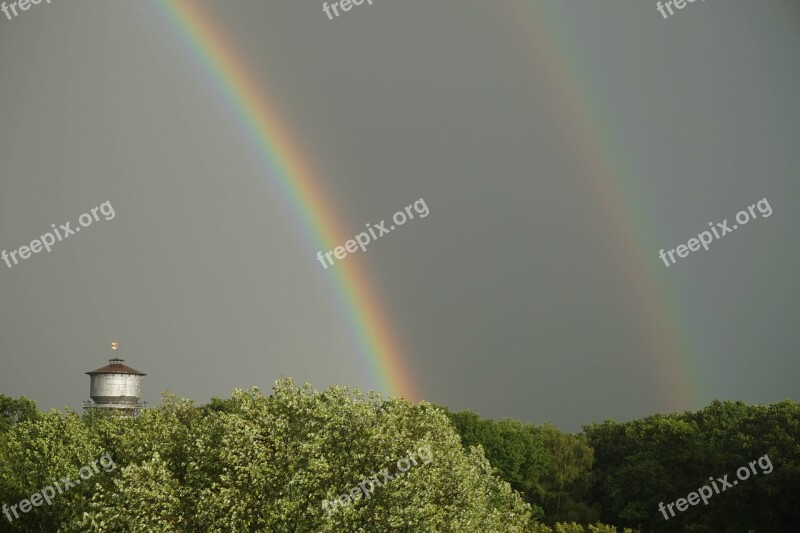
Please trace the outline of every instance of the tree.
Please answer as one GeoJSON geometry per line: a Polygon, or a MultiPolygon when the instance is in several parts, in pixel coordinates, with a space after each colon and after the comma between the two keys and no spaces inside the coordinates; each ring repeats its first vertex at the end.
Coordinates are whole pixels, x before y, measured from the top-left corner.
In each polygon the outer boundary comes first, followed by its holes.
{"type": "Polygon", "coordinates": [[[35,420],[39,413],[35,402],[24,397],[20,397],[15,399],[0,393],[0,434],[4,433],[17,424],[22,422],[35,420]]]}
{"type": "Polygon", "coordinates": [[[414,405],[399,399],[383,400],[380,396],[337,387],[321,393],[286,380],[276,383],[272,396],[263,396],[258,390],[236,391],[224,409],[200,409],[174,398],[168,398],[164,406],[148,411],[137,419],[94,419],[97,437],[120,452],[121,479],[98,489],[83,520],[75,525],[74,531],[144,531],[153,523],[162,531],[400,531],[524,531],[530,516],[530,509],[508,484],[497,478],[479,449],[466,453],[443,413],[429,404],[414,405]],[[354,489],[382,470],[395,477],[356,499],[354,489]],[[416,453],[417,465],[400,474],[398,461],[424,448],[431,452],[431,460],[424,463],[416,453]],[[322,503],[339,499],[345,493],[355,499],[328,512],[322,503]]]}
{"type": "Polygon", "coordinates": [[[746,533],[750,531],[795,532],[800,521],[796,498],[800,489],[800,403],[787,401],[769,406],[749,406],[741,402],[715,402],[699,412],[654,416],[621,424],[610,421],[585,427],[584,431],[595,453],[593,498],[601,504],[603,521],[660,532],[719,531],[746,533]],[[693,506],[666,521],[658,510],[659,502],[671,503],[725,475],[732,481],[738,468],[747,466],[765,455],[771,462],[774,471],[768,474],[763,471],[737,484],[734,488],[714,494],[707,504],[693,506]]]}
{"type": "Polygon", "coordinates": [[[475,413],[468,411],[453,413],[442,407],[460,435],[463,446],[468,449],[475,446],[481,446],[491,464],[497,471],[499,476],[522,494],[524,499],[532,506],[534,519],[543,519],[550,524],[560,521],[579,521],[585,524],[595,522],[598,518],[598,511],[590,502],[591,472],[593,453],[584,436],[575,436],[560,431],[551,424],[538,425],[527,424],[511,419],[496,421],[482,419],[475,413]]]}
{"type": "MultiPolygon", "coordinates": [[[[34,419],[17,424],[4,434],[0,440],[0,501],[11,505],[29,498],[46,487],[67,486],[62,480],[67,477],[77,481],[79,468],[89,465],[103,455],[103,451],[79,416],[73,412],[60,413],[54,410],[50,413],[41,414],[34,419]]],[[[25,513],[20,513],[9,526],[12,531],[35,532],[56,530],[60,525],[74,520],[85,508],[97,484],[111,481],[104,475],[96,474],[87,482],[55,494],[51,505],[43,505],[25,513]]],[[[9,525],[5,516],[0,515],[4,528],[9,525]]]]}
{"type": "Polygon", "coordinates": [[[592,467],[594,460],[594,452],[583,435],[572,435],[562,432],[552,425],[544,424],[537,428],[537,437],[542,443],[547,455],[546,467],[539,479],[541,504],[548,522],[576,522],[587,524],[597,522],[599,515],[599,506],[591,503],[592,467]]]}

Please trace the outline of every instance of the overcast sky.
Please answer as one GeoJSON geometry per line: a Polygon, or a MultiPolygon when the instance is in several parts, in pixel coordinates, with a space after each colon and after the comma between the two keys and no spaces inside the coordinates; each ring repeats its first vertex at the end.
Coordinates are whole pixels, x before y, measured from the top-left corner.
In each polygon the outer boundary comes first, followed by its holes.
{"type": "MultiPolygon", "coordinates": [[[[798,245],[800,169],[800,6],[793,0],[695,2],[665,20],[652,1],[510,0],[372,1],[329,21],[319,0],[195,1],[205,9],[281,114],[301,155],[330,196],[343,229],[353,235],[423,197],[431,215],[403,226],[350,258],[372,276],[374,292],[406,352],[409,375],[424,399],[490,417],[552,422],[566,430],[609,418],[624,420],[672,410],[699,409],[715,398],[761,403],[798,399],[800,290],[798,245]],[[743,226],[667,267],[657,255],[694,237],[765,197],[774,213],[743,226]],[[665,357],[664,338],[675,348],[665,357]]],[[[252,138],[209,72],[153,1],[55,1],[32,6],[11,20],[0,14],[0,249],[13,250],[108,200],[116,217],[103,219],[10,269],[0,261],[0,393],[36,399],[41,409],[79,407],[90,391],[86,372],[107,363],[110,341],[117,340],[128,365],[145,372],[144,399],[153,404],[163,389],[201,402],[255,385],[267,391],[281,375],[322,388],[337,384],[380,389],[335,292],[333,268],[324,271],[272,169],[263,165],[252,138]]]]}

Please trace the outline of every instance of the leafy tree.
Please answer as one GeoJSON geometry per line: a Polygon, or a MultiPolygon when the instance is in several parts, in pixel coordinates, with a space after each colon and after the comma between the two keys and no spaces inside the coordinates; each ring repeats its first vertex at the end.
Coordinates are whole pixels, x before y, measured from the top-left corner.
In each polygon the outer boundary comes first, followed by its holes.
{"type": "Polygon", "coordinates": [[[660,532],[719,531],[746,533],[751,531],[796,532],[800,519],[796,498],[800,488],[800,404],[788,401],[768,406],[749,406],[741,402],[715,402],[697,413],[657,415],[621,424],[610,421],[585,427],[584,431],[595,453],[593,498],[601,504],[604,521],[660,532]],[[771,474],[760,473],[709,499],[708,504],[693,506],[666,521],[658,509],[659,502],[669,503],[681,498],[725,474],[731,481],[736,479],[736,470],[767,454],[774,468],[771,474]]]}
{"type": "Polygon", "coordinates": [[[566,434],[549,424],[540,425],[526,424],[510,419],[495,421],[482,419],[475,413],[468,411],[452,413],[443,408],[460,435],[465,448],[481,446],[492,466],[496,468],[500,477],[521,493],[534,510],[534,518],[543,519],[550,524],[565,520],[589,523],[598,520],[598,510],[590,503],[591,471],[593,452],[584,437],[566,434]]]}
{"type": "Polygon", "coordinates": [[[556,522],[574,521],[586,524],[597,522],[599,514],[599,506],[591,503],[592,469],[594,458],[594,452],[583,435],[576,436],[562,432],[550,424],[544,424],[537,428],[537,438],[542,442],[547,454],[547,462],[546,467],[539,480],[541,504],[549,523],[556,522]]]}
{"type": "Polygon", "coordinates": [[[166,464],[156,451],[152,459],[140,465],[133,464],[126,467],[119,478],[114,480],[114,486],[100,493],[108,496],[110,503],[101,497],[94,497],[89,506],[89,512],[75,523],[79,527],[74,531],[102,531],[112,533],[148,533],[154,531],[169,533],[185,531],[179,485],[166,464]]]}
{"type": "MultiPolygon", "coordinates": [[[[618,533],[617,527],[606,525],[600,523],[590,524],[586,527],[576,522],[565,523],[559,522],[550,527],[544,524],[535,524],[531,530],[531,533],[618,533]]],[[[630,528],[625,528],[622,533],[635,533],[630,528]]]]}
{"type": "Polygon", "coordinates": [[[470,411],[453,413],[443,409],[461,437],[461,442],[465,449],[480,447],[491,464],[497,471],[501,478],[506,481],[516,490],[520,492],[528,503],[532,504],[534,518],[544,517],[543,509],[536,503],[541,501],[542,490],[539,484],[539,478],[545,470],[548,459],[542,442],[535,438],[535,427],[510,419],[505,419],[498,422],[482,419],[476,414],[470,411]]]}
{"type": "MultiPolygon", "coordinates": [[[[38,415],[36,419],[17,424],[6,433],[0,441],[0,502],[12,505],[30,498],[35,493],[48,486],[55,487],[56,482],[63,486],[61,480],[69,476],[72,482],[77,480],[79,469],[99,459],[104,452],[77,414],[69,411],[63,414],[54,410],[50,413],[38,415]]],[[[85,482],[56,495],[51,505],[42,505],[25,514],[18,511],[19,518],[15,518],[11,525],[13,531],[35,532],[54,531],[60,525],[74,520],[85,508],[97,484],[108,481],[101,469],[101,474],[94,474],[90,482],[85,482]]],[[[4,527],[8,525],[6,516],[0,515],[4,527]]]]}
{"type": "Polygon", "coordinates": [[[15,399],[0,393],[0,434],[5,432],[15,425],[24,421],[35,420],[39,413],[35,402],[24,397],[20,397],[15,399]]]}
{"type": "Polygon", "coordinates": [[[444,415],[430,404],[413,405],[405,401],[338,388],[319,393],[306,386],[300,389],[289,381],[279,381],[270,397],[256,390],[236,391],[223,408],[200,409],[170,396],[161,407],[149,410],[137,419],[93,419],[93,428],[100,440],[119,451],[121,478],[97,490],[85,516],[72,527],[74,531],[146,531],[149,526],[161,531],[407,531],[525,531],[531,510],[507,484],[498,479],[478,449],[466,453],[444,415]],[[424,446],[433,452],[429,464],[420,464],[364,496],[328,515],[321,502],[337,498],[384,468],[397,475],[397,461],[424,446]]]}

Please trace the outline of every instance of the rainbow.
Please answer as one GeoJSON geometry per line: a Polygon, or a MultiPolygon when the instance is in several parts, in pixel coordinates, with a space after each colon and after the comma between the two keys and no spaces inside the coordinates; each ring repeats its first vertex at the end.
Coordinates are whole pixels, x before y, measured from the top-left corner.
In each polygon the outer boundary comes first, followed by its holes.
{"type": "MultiPolygon", "coordinates": [[[[544,81],[558,126],[572,150],[577,164],[606,219],[605,230],[616,249],[620,268],[630,283],[630,292],[639,312],[641,326],[651,348],[644,357],[657,375],[654,380],[661,384],[661,393],[669,410],[680,410],[699,405],[698,390],[690,365],[688,348],[676,302],[671,299],[668,283],[657,270],[659,266],[644,213],[639,213],[636,206],[643,205],[635,195],[635,181],[608,129],[600,126],[607,123],[580,75],[581,69],[564,36],[570,35],[556,13],[543,2],[532,3],[523,1],[507,3],[510,11],[509,24],[520,26],[518,33],[531,53],[536,70],[544,81]]],[[[160,0],[157,4],[163,8],[174,26],[181,32],[211,77],[221,88],[259,150],[278,185],[304,221],[304,229],[316,250],[330,250],[353,234],[344,231],[314,171],[304,159],[266,89],[257,83],[206,12],[192,0],[160,0]]],[[[339,263],[331,272],[337,296],[347,309],[348,321],[358,338],[363,357],[384,392],[414,400],[419,398],[405,363],[407,359],[388,318],[377,298],[370,278],[356,261],[339,263]]]]}
{"type": "Polygon", "coordinates": [[[555,120],[574,156],[577,165],[605,218],[604,234],[616,249],[614,255],[619,258],[619,268],[629,282],[631,296],[638,311],[639,320],[651,350],[642,356],[655,371],[654,381],[660,384],[660,394],[667,409],[673,412],[702,406],[696,375],[692,370],[688,340],[683,333],[690,329],[683,322],[677,301],[671,295],[673,291],[665,277],[665,269],[658,258],[647,216],[638,206],[646,205],[636,194],[635,177],[629,169],[623,150],[614,143],[613,123],[603,116],[602,107],[592,103],[597,99],[589,92],[590,85],[580,74],[585,70],[576,58],[568,38],[570,32],[559,13],[549,7],[550,2],[509,1],[511,12],[509,23],[521,26],[517,33],[532,56],[536,71],[542,79],[555,120]]]}
{"type": "MultiPolygon", "coordinates": [[[[313,250],[330,250],[352,236],[353,228],[345,232],[320,182],[300,151],[300,147],[290,135],[290,129],[280,116],[277,105],[263,86],[259,85],[206,11],[193,0],[161,0],[156,3],[166,14],[172,26],[183,35],[191,50],[207,70],[209,76],[221,89],[244,127],[249,138],[255,141],[259,152],[281,191],[301,216],[306,234],[314,245],[313,250]]],[[[377,379],[380,391],[391,396],[401,396],[412,401],[420,399],[408,372],[404,351],[391,327],[392,322],[384,311],[370,278],[357,261],[345,261],[329,270],[337,297],[345,306],[348,321],[362,349],[362,355],[372,375],[377,379]]],[[[308,260],[316,261],[312,252],[308,260]]]]}

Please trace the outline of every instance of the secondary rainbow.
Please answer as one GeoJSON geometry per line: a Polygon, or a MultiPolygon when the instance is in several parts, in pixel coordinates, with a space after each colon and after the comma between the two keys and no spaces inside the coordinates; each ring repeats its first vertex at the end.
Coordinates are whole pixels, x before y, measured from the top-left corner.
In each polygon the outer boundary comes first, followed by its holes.
{"type": "MultiPolygon", "coordinates": [[[[210,77],[225,92],[225,97],[246,130],[247,136],[255,142],[273,181],[293,207],[312,245],[309,249],[309,261],[315,261],[316,250],[330,250],[352,236],[355,228],[344,231],[325,191],[305,158],[265,87],[257,82],[206,11],[193,0],[159,0],[155,3],[166,13],[171,24],[183,35],[191,50],[206,68],[210,77]]],[[[362,348],[364,360],[384,393],[413,400],[420,399],[405,363],[406,357],[388,318],[374,291],[369,277],[357,261],[344,261],[329,270],[337,297],[346,310],[348,321],[362,348]]]]}
{"type": "Polygon", "coordinates": [[[659,259],[648,216],[640,208],[646,204],[637,197],[635,176],[628,168],[630,159],[616,143],[612,122],[606,117],[594,94],[589,91],[590,84],[581,74],[584,70],[572,49],[569,38],[572,34],[555,6],[560,3],[519,1],[507,2],[512,16],[503,20],[520,27],[516,33],[532,55],[534,66],[543,81],[557,126],[571,149],[577,164],[605,219],[603,239],[615,245],[620,268],[630,283],[630,297],[638,310],[640,324],[650,346],[646,359],[655,372],[654,381],[660,384],[662,397],[673,412],[702,406],[701,395],[696,376],[693,372],[687,336],[688,326],[684,323],[659,259]]]}

